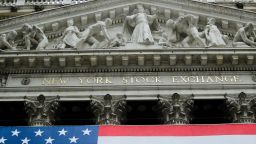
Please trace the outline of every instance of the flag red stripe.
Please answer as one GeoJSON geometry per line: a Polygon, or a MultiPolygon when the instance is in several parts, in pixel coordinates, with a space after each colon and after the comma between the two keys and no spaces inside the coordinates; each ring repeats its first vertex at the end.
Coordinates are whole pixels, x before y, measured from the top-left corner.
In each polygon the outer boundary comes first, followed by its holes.
{"type": "Polygon", "coordinates": [[[256,124],[225,124],[221,125],[175,125],[169,126],[165,125],[153,126],[100,126],[99,129],[99,136],[200,136],[221,135],[256,135],[256,124]]]}

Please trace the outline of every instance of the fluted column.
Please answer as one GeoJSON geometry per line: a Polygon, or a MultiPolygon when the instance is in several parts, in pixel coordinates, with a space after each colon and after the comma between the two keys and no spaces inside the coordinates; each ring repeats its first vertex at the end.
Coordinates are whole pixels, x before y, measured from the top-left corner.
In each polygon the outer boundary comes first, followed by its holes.
{"type": "Polygon", "coordinates": [[[124,114],[126,109],[126,96],[120,97],[117,96],[115,97],[112,96],[108,94],[103,97],[91,97],[91,107],[97,119],[96,118],[96,123],[100,125],[119,125],[124,118],[124,114]]]}
{"type": "Polygon", "coordinates": [[[168,96],[158,96],[158,98],[159,102],[158,102],[163,115],[164,123],[167,124],[188,124],[190,121],[191,117],[190,116],[192,106],[193,108],[194,101],[190,98],[192,97],[181,97],[179,94],[175,93],[170,97],[168,96]]]}
{"type": "Polygon", "coordinates": [[[241,92],[238,96],[237,98],[227,97],[226,95],[226,102],[228,110],[231,115],[232,121],[234,123],[254,123],[256,122],[255,118],[256,108],[256,97],[249,97],[243,92],[241,92]]]}
{"type": "Polygon", "coordinates": [[[33,126],[45,126],[52,125],[52,124],[54,121],[54,117],[55,113],[59,106],[59,96],[48,98],[47,99],[44,95],[40,95],[36,98],[28,97],[24,96],[25,102],[25,109],[29,116],[29,118],[28,125],[33,126]]]}

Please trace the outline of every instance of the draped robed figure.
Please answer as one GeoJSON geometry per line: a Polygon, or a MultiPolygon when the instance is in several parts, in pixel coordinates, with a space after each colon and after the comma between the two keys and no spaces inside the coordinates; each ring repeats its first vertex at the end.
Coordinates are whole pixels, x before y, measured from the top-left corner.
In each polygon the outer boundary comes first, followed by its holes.
{"type": "Polygon", "coordinates": [[[154,39],[152,33],[152,31],[158,31],[159,29],[159,25],[156,19],[156,15],[150,15],[146,13],[143,7],[144,6],[139,5],[137,8],[138,12],[130,16],[126,16],[123,27],[123,33],[126,40],[132,42],[132,43],[149,44],[149,45],[154,44],[154,39]]]}

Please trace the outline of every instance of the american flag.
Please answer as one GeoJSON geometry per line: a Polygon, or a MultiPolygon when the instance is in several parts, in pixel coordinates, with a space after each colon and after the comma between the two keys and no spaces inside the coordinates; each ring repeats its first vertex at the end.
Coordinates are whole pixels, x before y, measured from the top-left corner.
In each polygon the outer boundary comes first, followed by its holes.
{"type": "Polygon", "coordinates": [[[98,126],[53,126],[51,127],[0,127],[0,144],[95,144],[97,143],[98,133],[98,126]]]}
{"type": "Polygon", "coordinates": [[[0,144],[256,144],[256,124],[221,124],[219,125],[165,125],[143,126],[58,126],[36,127],[0,127],[0,144]]]}

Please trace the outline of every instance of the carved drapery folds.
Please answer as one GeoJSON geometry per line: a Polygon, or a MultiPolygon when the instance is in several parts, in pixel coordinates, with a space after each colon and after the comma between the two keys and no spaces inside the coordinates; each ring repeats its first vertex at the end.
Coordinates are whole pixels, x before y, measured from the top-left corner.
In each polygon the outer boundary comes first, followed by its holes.
{"type": "Polygon", "coordinates": [[[167,97],[162,96],[158,96],[159,104],[161,110],[163,115],[163,119],[165,124],[188,124],[190,121],[191,117],[190,116],[192,106],[193,108],[194,101],[189,96],[188,98],[182,97],[179,94],[175,93],[170,97],[166,96],[167,97]]]}
{"type": "Polygon", "coordinates": [[[254,123],[256,122],[255,118],[256,106],[256,97],[249,97],[243,92],[241,92],[238,96],[238,98],[236,98],[226,97],[226,101],[227,107],[229,111],[233,122],[236,123],[254,123]]]}
{"type": "Polygon", "coordinates": [[[91,97],[91,107],[96,117],[96,123],[102,125],[119,125],[124,118],[124,114],[126,109],[126,96],[120,97],[114,97],[108,94],[103,97],[104,98],[98,97],[91,97]]]}
{"type": "Polygon", "coordinates": [[[59,96],[51,98],[47,98],[43,95],[40,95],[36,98],[30,98],[25,96],[24,98],[25,100],[25,109],[29,116],[29,119],[28,124],[31,126],[45,126],[52,125],[52,124],[54,121],[54,117],[55,113],[59,106],[59,96]]]}

